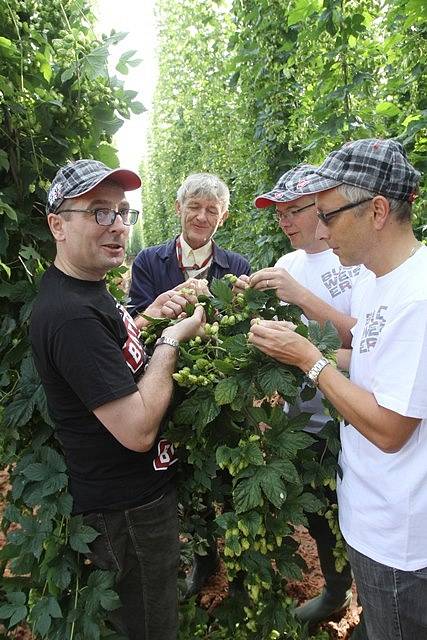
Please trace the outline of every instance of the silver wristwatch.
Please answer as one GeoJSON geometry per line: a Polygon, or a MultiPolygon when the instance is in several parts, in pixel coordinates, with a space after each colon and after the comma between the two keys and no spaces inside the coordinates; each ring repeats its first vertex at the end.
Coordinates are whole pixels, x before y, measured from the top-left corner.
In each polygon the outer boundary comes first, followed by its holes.
{"type": "Polygon", "coordinates": [[[155,347],[157,347],[161,345],[167,345],[178,349],[180,344],[178,340],[168,336],[162,336],[155,342],[155,347]]]}
{"type": "Polygon", "coordinates": [[[309,381],[312,386],[318,386],[318,377],[320,373],[330,362],[330,361],[323,357],[314,364],[312,368],[308,371],[306,375],[309,381]]]}

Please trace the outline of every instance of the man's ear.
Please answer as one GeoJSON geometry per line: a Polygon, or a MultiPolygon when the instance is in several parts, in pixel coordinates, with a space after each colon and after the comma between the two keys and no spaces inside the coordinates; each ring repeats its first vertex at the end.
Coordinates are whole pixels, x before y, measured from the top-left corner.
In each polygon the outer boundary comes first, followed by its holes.
{"type": "Polygon", "coordinates": [[[65,222],[62,216],[57,214],[50,213],[47,217],[48,224],[51,232],[55,240],[58,242],[64,241],[65,237],[64,222],[65,222]]]}
{"type": "Polygon", "coordinates": [[[227,209],[222,215],[221,220],[218,226],[222,226],[228,217],[229,216],[229,212],[227,209]]]}
{"type": "Polygon", "coordinates": [[[373,215],[373,220],[375,228],[378,230],[382,229],[387,221],[390,215],[390,205],[387,199],[383,195],[379,195],[374,197],[372,201],[373,215]]]}
{"type": "Polygon", "coordinates": [[[181,214],[181,206],[178,200],[176,200],[175,203],[175,211],[176,213],[180,218],[181,214]]]}

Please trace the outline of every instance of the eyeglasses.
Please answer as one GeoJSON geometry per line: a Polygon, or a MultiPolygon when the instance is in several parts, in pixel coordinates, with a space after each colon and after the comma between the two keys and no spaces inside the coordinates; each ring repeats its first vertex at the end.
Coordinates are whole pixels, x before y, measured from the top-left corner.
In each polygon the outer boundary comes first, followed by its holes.
{"type": "Polygon", "coordinates": [[[121,209],[117,211],[107,208],[100,208],[98,209],[82,209],[62,210],[58,212],[58,214],[72,212],[70,213],[79,212],[85,212],[95,216],[96,223],[102,226],[109,226],[113,225],[116,219],[117,215],[121,216],[123,224],[127,226],[134,225],[137,221],[139,215],[139,211],[134,209],[121,209]]]}
{"type": "Polygon", "coordinates": [[[292,211],[284,212],[280,212],[276,211],[275,215],[275,219],[279,222],[280,222],[287,219],[291,220],[299,213],[315,205],[315,202],[313,202],[300,208],[292,211]]]}
{"type": "Polygon", "coordinates": [[[330,219],[343,212],[349,210],[369,201],[373,199],[372,197],[361,200],[355,203],[349,204],[327,213],[317,212],[318,219],[322,221],[327,226],[330,220],[330,219]]]}

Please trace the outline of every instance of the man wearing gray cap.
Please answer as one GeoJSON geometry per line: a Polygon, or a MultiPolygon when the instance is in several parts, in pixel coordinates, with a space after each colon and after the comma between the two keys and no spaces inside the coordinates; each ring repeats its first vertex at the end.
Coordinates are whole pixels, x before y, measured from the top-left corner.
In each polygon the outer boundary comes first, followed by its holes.
{"type": "Polygon", "coordinates": [[[403,147],[394,140],[365,139],[350,143],[329,155],[321,166],[310,175],[296,181],[290,187],[296,195],[314,194],[319,221],[316,236],[328,243],[345,267],[361,263],[372,271],[352,298],[352,315],[359,319],[352,329],[352,354],[349,380],[333,367],[309,341],[294,332],[288,323],[262,321],[252,326],[249,341],[273,358],[299,367],[335,406],[344,419],[341,426],[340,472],[337,482],[340,523],[363,608],[369,640],[410,640],[427,637],[427,548],[424,540],[427,527],[427,368],[427,248],[415,238],[411,224],[411,209],[420,175],[408,161],[403,147]]]}
{"type": "MultiPolygon", "coordinates": [[[[140,187],[140,179],[135,173],[121,169],[111,170],[102,163],[91,160],[80,160],[59,169],[48,192],[46,212],[48,224],[56,243],[56,256],[53,264],[46,270],[33,309],[30,332],[35,363],[45,390],[49,409],[67,464],[74,514],[83,514],[85,522],[100,533],[91,546],[91,558],[96,566],[117,572],[116,586],[122,606],[112,613],[111,623],[130,640],[175,640],[177,631],[177,570],[179,558],[178,522],[174,478],[176,463],[172,445],[162,436],[162,424],[172,393],[172,378],[180,340],[186,340],[201,332],[203,310],[198,306],[194,314],[164,331],[149,362],[132,318],[109,294],[105,281],[106,272],[122,263],[130,225],[136,223],[138,211],[130,209],[124,192],[140,187]]],[[[169,291],[156,299],[150,307],[150,316],[165,315],[179,303],[183,308],[187,301],[177,291],[169,291]]]]}

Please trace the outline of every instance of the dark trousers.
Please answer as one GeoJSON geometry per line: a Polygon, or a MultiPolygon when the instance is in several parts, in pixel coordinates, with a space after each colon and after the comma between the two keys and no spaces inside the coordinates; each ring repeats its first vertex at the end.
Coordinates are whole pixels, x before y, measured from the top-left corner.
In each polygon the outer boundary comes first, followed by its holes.
{"type": "Polygon", "coordinates": [[[177,511],[176,490],[167,488],[169,492],[150,503],[124,511],[97,513],[91,513],[84,516],[84,522],[97,530],[101,534],[90,544],[91,552],[90,558],[97,568],[116,571],[116,590],[123,606],[112,612],[109,619],[116,630],[125,635],[131,640],[176,640],[177,632],[177,579],[179,560],[179,532],[177,511]]]}
{"type": "Polygon", "coordinates": [[[347,545],[350,562],[353,570],[359,597],[362,604],[367,633],[369,640],[425,640],[427,636],[427,567],[414,571],[404,571],[378,563],[347,545]]]}

